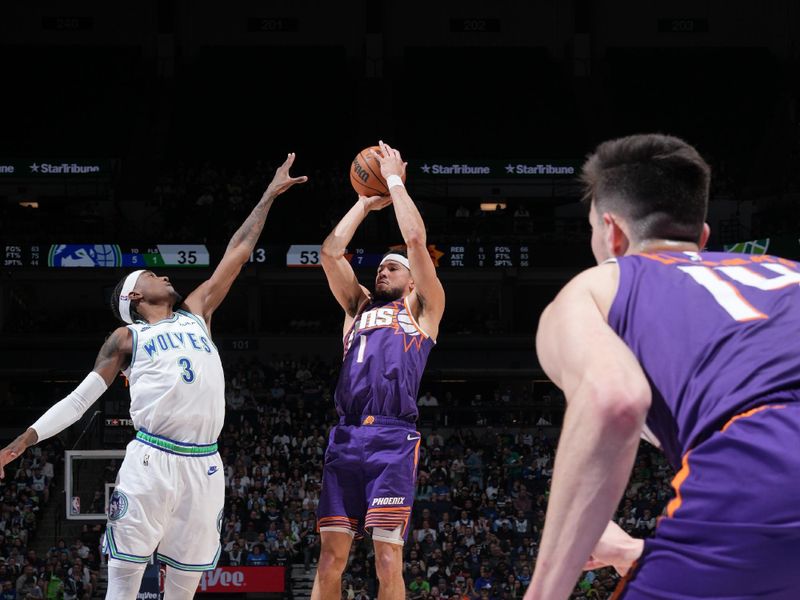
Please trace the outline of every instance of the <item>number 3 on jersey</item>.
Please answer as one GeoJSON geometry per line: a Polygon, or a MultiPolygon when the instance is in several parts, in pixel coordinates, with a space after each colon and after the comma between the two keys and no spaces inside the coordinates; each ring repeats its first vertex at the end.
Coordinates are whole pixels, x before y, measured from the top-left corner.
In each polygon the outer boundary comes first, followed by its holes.
{"type": "Polygon", "coordinates": [[[181,378],[185,383],[192,383],[195,379],[195,373],[192,369],[192,365],[190,359],[183,357],[178,360],[178,363],[182,369],[181,378]]]}
{"type": "Polygon", "coordinates": [[[743,322],[770,318],[758,310],[744,298],[738,289],[731,283],[721,278],[716,272],[721,273],[739,284],[765,291],[773,291],[792,285],[800,285],[800,273],[781,264],[763,263],[761,266],[777,274],[777,277],[764,277],[753,270],[742,266],[726,266],[711,268],[704,266],[681,266],[677,268],[687,274],[710,293],[718,304],[732,317],[737,321],[743,322]]]}

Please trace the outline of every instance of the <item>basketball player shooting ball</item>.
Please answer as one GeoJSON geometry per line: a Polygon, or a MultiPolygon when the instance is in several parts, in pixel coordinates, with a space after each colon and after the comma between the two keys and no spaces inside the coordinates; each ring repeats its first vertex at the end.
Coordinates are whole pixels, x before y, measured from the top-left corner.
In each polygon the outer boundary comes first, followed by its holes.
{"type": "Polygon", "coordinates": [[[599,265],[573,278],[541,316],[536,348],[542,368],[565,393],[568,403],[554,470],[545,526],[534,575],[525,600],[560,600],[568,597],[582,569],[610,565],[627,574],[613,597],[626,599],[797,599],[800,582],[800,274],[797,263],[776,257],[702,251],[710,233],[706,223],[710,169],[694,148],[678,138],[660,135],[637,135],[602,143],[584,164],[582,175],[592,231],[591,247],[599,265]],[[624,493],[642,432],[647,439],[660,446],[677,473],[673,483],[675,494],[651,539],[635,540],[609,521],[624,493]]]}
{"type": "Polygon", "coordinates": [[[321,553],[311,599],[333,600],[341,597],[341,580],[353,538],[365,530],[370,531],[374,543],[376,572],[380,583],[379,599],[398,600],[406,598],[402,572],[402,552],[413,502],[420,435],[415,429],[418,390],[427,357],[435,342],[445,305],[445,295],[427,248],[424,222],[401,181],[406,167],[398,151],[380,142],[380,154],[374,154],[391,196],[360,197],[322,245],[322,263],[331,291],[344,310],[344,359],[334,396],[339,422],[331,431],[325,462],[318,514],[321,537],[321,553]],[[374,293],[361,286],[344,252],[359,225],[371,211],[379,210],[392,204],[408,253],[392,252],[384,256],[376,273],[374,293]]]}
{"type": "Polygon", "coordinates": [[[110,503],[105,542],[109,560],[108,600],[135,600],[147,562],[158,546],[158,558],[168,565],[165,587],[165,600],[192,599],[203,571],[214,569],[220,553],[219,539],[224,499],[224,473],[216,442],[224,421],[224,376],[220,358],[210,334],[210,320],[252,252],[276,196],[308,178],[288,175],[295,154],[289,154],[253,211],[232,238],[214,274],[183,300],[166,277],[159,277],[150,271],[134,271],[121,281],[112,295],[112,311],[127,324],[115,330],[101,348],[93,370],[71,394],[53,406],[23,434],[0,452],[0,468],[21,455],[29,446],[55,435],[77,421],[123,370],[130,382],[131,416],[138,435],[128,446],[110,503]]]}

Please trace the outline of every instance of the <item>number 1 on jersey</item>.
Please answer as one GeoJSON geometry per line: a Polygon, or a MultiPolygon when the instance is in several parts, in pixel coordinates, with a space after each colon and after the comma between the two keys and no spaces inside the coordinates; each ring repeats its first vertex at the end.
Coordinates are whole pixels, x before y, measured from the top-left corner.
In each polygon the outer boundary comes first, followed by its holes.
{"type": "Polygon", "coordinates": [[[367,341],[366,336],[362,334],[359,339],[360,339],[358,352],[357,357],[357,363],[364,363],[364,357],[367,341]]]}

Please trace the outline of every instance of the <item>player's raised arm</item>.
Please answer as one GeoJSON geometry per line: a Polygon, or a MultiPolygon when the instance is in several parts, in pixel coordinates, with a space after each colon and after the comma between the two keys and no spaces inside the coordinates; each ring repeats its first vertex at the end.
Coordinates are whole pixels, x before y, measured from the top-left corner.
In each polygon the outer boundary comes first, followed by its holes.
{"type": "Polygon", "coordinates": [[[345,312],[347,317],[353,318],[364,300],[369,299],[369,293],[364,287],[360,285],[352,268],[345,256],[346,249],[357,229],[370,211],[382,209],[391,203],[391,197],[372,196],[372,197],[359,196],[353,207],[349,210],[324,241],[321,250],[321,261],[331,291],[345,312]]]}
{"type": "Polygon", "coordinates": [[[537,351],[542,368],[564,392],[568,403],[556,456],[550,497],[542,540],[533,579],[524,600],[553,600],[566,599],[610,519],[625,489],[638,447],[639,438],[651,400],[649,384],[635,356],[609,326],[599,308],[597,298],[608,296],[609,286],[616,285],[612,271],[617,266],[609,264],[586,271],[567,285],[542,315],[537,334],[537,351]]]}
{"type": "Polygon", "coordinates": [[[291,177],[289,171],[295,159],[295,153],[289,153],[285,161],[277,170],[273,179],[259,201],[240,228],[234,233],[220,262],[209,280],[200,285],[186,298],[185,305],[191,313],[201,315],[208,325],[214,311],[223,301],[243,266],[248,260],[262,231],[268,213],[276,197],[294,185],[308,181],[307,176],[291,177]]]}
{"type": "Polygon", "coordinates": [[[93,369],[74,391],[51,407],[34,424],[7,446],[0,451],[0,478],[5,477],[4,470],[5,465],[17,458],[29,447],[59,433],[80,419],[86,411],[105,391],[130,359],[132,348],[131,332],[125,327],[120,327],[112,333],[101,348],[93,369]]]}
{"type": "Polygon", "coordinates": [[[406,190],[401,177],[405,171],[406,166],[399,152],[381,141],[379,145],[381,149],[381,154],[374,153],[380,164],[381,173],[387,182],[399,227],[407,248],[410,270],[415,285],[410,300],[417,319],[426,331],[435,339],[438,332],[439,323],[443,314],[445,305],[445,293],[428,250],[425,226],[420,213],[406,190]]]}

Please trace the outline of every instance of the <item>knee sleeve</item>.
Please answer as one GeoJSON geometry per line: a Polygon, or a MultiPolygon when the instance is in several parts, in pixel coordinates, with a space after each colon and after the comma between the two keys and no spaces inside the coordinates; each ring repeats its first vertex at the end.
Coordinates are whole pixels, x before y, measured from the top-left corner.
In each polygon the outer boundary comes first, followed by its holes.
{"type": "Polygon", "coordinates": [[[164,600],[191,600],[194,596],[196,592],[203,573],[199,572],[182,571],[168,566],[166,574],[164,592],[164,600]]]}
{"type": "Polygon", "coordinates": [[[400,525],[391,530],[378,527],[372,527],[372,540],[400,545],[404,545],[404,540],[402,531],[403,527],[400,525]]]}
{"type": "Polygon", "coordinates": [[[139,591],[144,572],[147,565],[143,563],[134,563],[122,561],[115,559],[110,559],[108,563],[108,587],[106,595],[106,600],[135,600],[139,591]]]}

